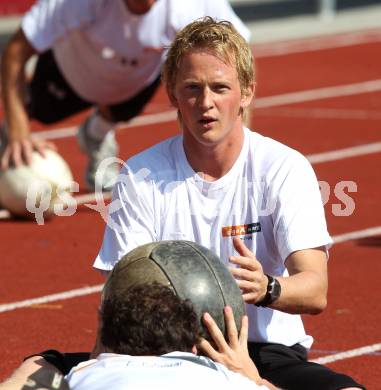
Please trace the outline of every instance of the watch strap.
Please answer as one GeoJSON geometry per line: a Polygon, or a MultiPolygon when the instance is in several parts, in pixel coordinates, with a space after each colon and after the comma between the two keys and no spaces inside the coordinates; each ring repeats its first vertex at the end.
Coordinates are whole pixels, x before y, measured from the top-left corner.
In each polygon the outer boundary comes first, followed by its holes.
{"type": "Polygon", "coordinates": [[[279,281],[271,275],[265,274],[268,279],[267,290],[265,295],[263,299],[255,304],[256,306],[261,307],[267,307],[277,299],[279,298],[281,291],[281,287],[279,281]]]}

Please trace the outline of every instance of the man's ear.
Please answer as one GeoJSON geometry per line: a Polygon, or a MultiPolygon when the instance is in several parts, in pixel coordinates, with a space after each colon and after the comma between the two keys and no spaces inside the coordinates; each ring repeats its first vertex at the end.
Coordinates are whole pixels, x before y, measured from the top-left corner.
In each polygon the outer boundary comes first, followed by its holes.
{"type": "Polygon", "coordinates": [[[198,352],[196,345],[195,344],[192,348],[192,352],[195,356],[196,354],[197,356],[198,352]]]}
{"type": "Polygon", "coordinates": [[[255,82],[254,82],[247,87],[243,92],[242,90],[241,103],[241,108],[245,109],[246,108],[250,106],[253,99],[255,95],[255,82]]]}
{"type": "Polygon", "coordinates": [[[172,105],[176,108],[178,108],[178,104],[177,99],[175,95],[173,90],[171,91],[167,91],[167,94],[172,105]]]}

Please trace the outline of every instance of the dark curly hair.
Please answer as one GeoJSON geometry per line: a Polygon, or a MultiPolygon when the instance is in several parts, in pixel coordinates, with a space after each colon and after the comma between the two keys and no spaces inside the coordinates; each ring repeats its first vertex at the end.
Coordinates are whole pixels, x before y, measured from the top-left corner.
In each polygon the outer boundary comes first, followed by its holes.
{"type": "Polygon", "coordinates": [[[200,325],[192,304],[189,300],[182,300],[168,287],[155,283],[132,286],[123,294],[117,294],[105,297],[102,303],[101,314],[102,323],[101,328],[101,341],[104,347],[115,353],[126,354],[138,356],[149,355],[160,355],[174,351],[181,351],[190,352],[192,348],[199,340],[201,333],[200,325]]]}

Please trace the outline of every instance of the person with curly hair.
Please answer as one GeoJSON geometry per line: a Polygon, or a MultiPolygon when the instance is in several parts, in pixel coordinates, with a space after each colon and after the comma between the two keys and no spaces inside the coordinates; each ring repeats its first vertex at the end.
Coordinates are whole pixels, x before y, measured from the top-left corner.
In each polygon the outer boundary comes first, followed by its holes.
{"type": "Polygon", "coordinates": [[[227,342],[208,312],[204,316],[204,321],[216,346],[201,337],[200,321],[190,301],[179,298],[169,287],[156,283],[138,284],[120,292],[107,290],[107,281],[100,308],[97,340],[91,356],[84,360],[83,354],[76,357],[80,363],[65,376],[65,369],[56,362],[71,359],[55,351],[47,351],[26,360],[7,381],[0,385],[0,390],[33,389],[42,388],[60,390],[100,390],[107,389],[124,390],[157,389],[176,390],[181,382],[202,388],[216,385],[226,390],[275,389],[270,383],[261,379],[255,366],[250,358],[246,347],[247,341],[247,316],[243,320],[239,337],[230,306],[225,308],[225,319],[230,339],[227,342]],[[205,356],[197,355],[198,349],[214,356],[215,361],[205,356]]]}

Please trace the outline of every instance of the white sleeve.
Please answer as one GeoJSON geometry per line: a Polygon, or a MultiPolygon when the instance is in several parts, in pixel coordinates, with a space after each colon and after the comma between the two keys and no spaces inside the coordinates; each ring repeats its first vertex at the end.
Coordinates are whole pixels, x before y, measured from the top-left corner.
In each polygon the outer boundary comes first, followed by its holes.
{"type": "Polygon", "coordinates": [[[152,191],[152,185],[143,169],[134,173],[125,166],[119,176],[118,181],[114,187],[112,200],[108,207],[109,212],[102,245],[99,253],[94,263],[95,268],[108,271],[112,269],[117,262],[127,253],[138,246],[157,240],[154,225],[154,209],[152,191]]]}
{"type": "Polygon", "coordinates": [[[317,179],[311,165],[305,157],[296,152],[295,155],[285,160],[277,173],[276,178],[270,185],[271,198],[274,199],[275,210],[273,214],[274,234],[275,239],[278,249],[283,261],[294,251],[324,246],[328,249],[332,245],[332,240],[329,235],[327,229],[322,200],[317,179]]]}
{"type": "Polygon", "coordinates": [[[195,20],[206,16],[210,16],[218,20],[226,20],[231,22],[242,36],[249,42],[251,35],[250,31],[236,14],[227,0],[201,0],[183,1],[173,0],[169,2],[170,21],[172,34],[171,40],[173,39],[177,31],[185,27],[186,25],[195,20]]]}
{"type": "Polygon", "coordinates": [[[35,49],[40,52],[44,51],[52,47],[53,43],[57,40],[65,36],[69,31],[85,25],[95,19],[100,10],[102,1],[90,0],[38,0],[32,7],[23,17],[21,23],[21,27],[28,40],[35,49]]]}

